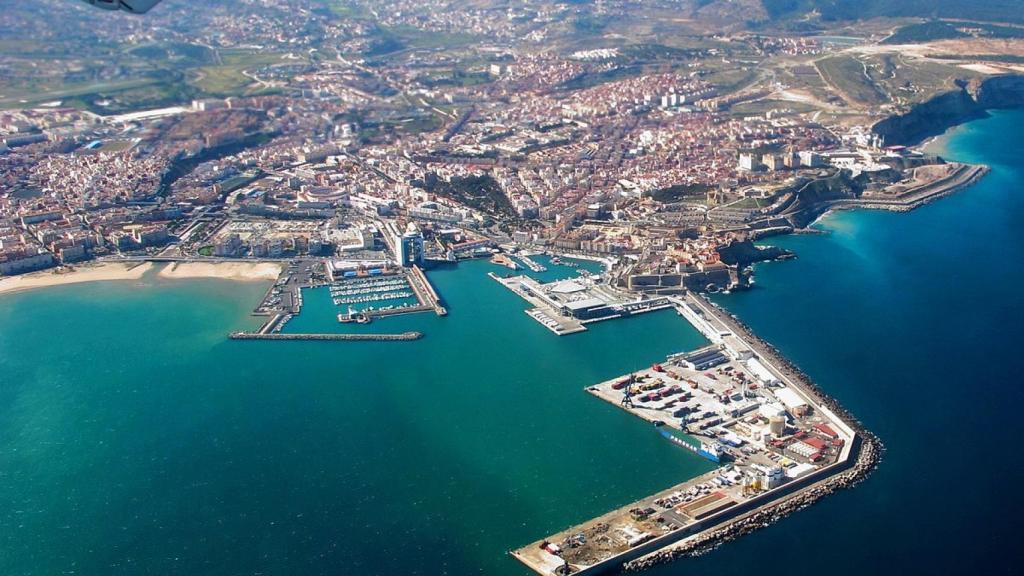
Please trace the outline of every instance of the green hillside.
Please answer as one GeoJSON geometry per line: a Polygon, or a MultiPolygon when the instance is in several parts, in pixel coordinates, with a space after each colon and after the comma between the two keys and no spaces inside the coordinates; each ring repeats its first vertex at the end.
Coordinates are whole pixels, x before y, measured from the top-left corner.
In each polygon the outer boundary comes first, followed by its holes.
{"type": "Polygon", "coordinates": [[[1017,22],[1024,22],[1024,13],[1020,0],[819,0],[762,0],[766,11],[774,18],[782,18],[801,15],[813,10],[818,10],[825,20],[839,20],[868,19],[878,17],[916,17],[961,18],[968,14],[974,20],[1017,22]]]}

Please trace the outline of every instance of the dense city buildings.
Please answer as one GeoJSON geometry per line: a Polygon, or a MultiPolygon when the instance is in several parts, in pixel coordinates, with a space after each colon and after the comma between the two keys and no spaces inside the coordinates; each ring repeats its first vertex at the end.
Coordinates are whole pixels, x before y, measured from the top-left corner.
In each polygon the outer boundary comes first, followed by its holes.
{"type": "MultiPolygon", "coordinates": [[[[876,29],[843,44],[813,35],[769,35],[681,28],[686,47],[648,43],[631,19],[679,8],[668,1],[637,11],[624,2],[604,2],[593,12],[563,4],[527,3],[517,9],[395,6],[386,13],[355,1],[342,18],[314,9],[307,13],[269,8],[252,0],[232,9],[185,14],[171,2],[142,19],[107,21],[83,7],[80,21],[61,22],[61,27],[118,43],[137,56],[122,70],[83,60],[85,72],[73,75],[64,60],[42,65],[44,84],[67,85],[83,73],[112,85],[168,58],[197,73],[218,76],[223,88],[190,84],[180,96],[154,99],[146,88],[53,91],[0,97],[0,177],[4,184],[0,214],[6,224],[1,257],[8,273],[103,258],[150,254],[167,257],[272,258],[345,252],[344,230],[417,222],[428,242],[424,252],[445,258],[450,245],[430,240],[449,230],[502,243],[599,255],[630,256],[629,275],[677,275],[723,282],[718,248],[772,231],[800,228],[830,205],[808,192],[824,188],[833,200],[878,204],[914,202],[911,192],[944,177],[941,161],[886,142],[870,126],[905,101],[904,96],[875,108],[829,78],[829,64],[841,58],[875,58],[857,47],[883,38],[876,29]],[[598,46],[589,34],[564,29],[564,21],[620,21],[636,40],[598,46]],[[319,223],[295,234],[262,231],[280,228],[283,221],[319,223]],[[285,35],[300,22],[303,35],[285,35]]],[[[5,54],[0,76],[8,86],[20,85],[27,56],[5,54]]],[[[969,79],[998,75],[999,68],[957,67],[946,58],[943,65],[969,79]]],[[[916,66],[939,66],[923,56],[893,76],[898,80],[916,66]]],[[[0,17],[30,29],[25,10],[0,17]]],[[[916,88],[923,96],[943,88],[932,80],[916,88]]]]}

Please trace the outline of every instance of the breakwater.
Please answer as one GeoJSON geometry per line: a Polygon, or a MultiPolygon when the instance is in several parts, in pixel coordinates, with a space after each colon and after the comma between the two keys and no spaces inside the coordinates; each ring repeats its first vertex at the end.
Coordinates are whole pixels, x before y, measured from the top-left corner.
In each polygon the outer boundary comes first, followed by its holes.
{"type": "Polygon", "coordinates": [[[698,556],[734,539],[770,525],[795,512],[811,506],[826,496],[858,484],[870,475],[880,463],[885,450],[884,445],[876,435],[869,431],[834,399],[813,382],[811,378],[772,345],[759,337],[743,322],[719,309],[701,295],[693,294],[700,304],[703,312],[711,315],[742,339],[787,378],[815,395],[819,404],[841,418],[856,434],[853,449],[856,457],[844,464],[846,468],[828,475],[822,479],[806,485],[794,485],[789,494],[777,501],[753,507],[693,536],[626,563],[622,566],[625,572],[635,572],[681,558],[698,556]]]}
{"type": "Polygon", "coordinates": [[[854,198],[839,198],[819,201],[788,214],[797,230],[804,229],[824,214],[832,210],[843,210],[860,209],[883,210],[894,212],[908,212],[930,203],[958,192],[977,183],[990,172],[990,167],[983,165],[974,165],[964,164],[957,168],[954,173],[941,179],[918,186],[898,196],[889,197],[877,196],[854,198]]]}
{"type": "Polygon", "coordinates": [[[881,446],[880,441],[870,432],[834,398],[825,392],[804,372],[795,364],[789,360],[773,345],[756,335],[747,325],[737,318],[722,311],[701,294],[691,293],[692,297],[701,302],[703,311],[711,313],[768,361],[787,378],[813,393],[817,398],[819,404],[827,408],[845,422],[858,434],[881,446]]]}
{"type": "Polygon", "coordinates": [[[909,211],[962,190],[980,181],[990,170],[989,166],[964,164],[958,166],[953,173],[936,181],[927,183],[911,189],[897,197],[891,198],[878,197],[862,198],[855,200],[838,200],[833,202],[832,206],[838,208],[846,207],[872,209],[882,209],[900,212],[909,211]]]}
{"type": "Polygon", "coordinates": [[[244,332],[235,332],[230,334],[230,340],[280,340],[303,341],[412,341],[421,339],[424,335],[420,332],[407,332],[396,334],[292,334],[270,333],[265,334],[244,332]]]}
{"type": "MultiPolygon", "coordinates": [[[[778,462],[771,454],[786,447],[766,440],[763,451],[756,448],[732,451],[715,441],[702,441],[701,449],[737,462],[720,475],[696,478],[511,552],[515,558],[540,574],[553,574],[552,565],[564,561],[579,575],[640,570],[687,555],[694,555],[771,523],[830,494],[858,483],[877,467],[884,447],[877,439],[776,350],[730,316],[699,295],[691,293],[676,301],[677,310],[716,346],[718,376],[678,358],[685,355],[670,356],[667,363],[588,387],[588,392],[643,419],[682,430],[690,422],[709,420],[707,426],[723,426],[718,435],[747,411],[741,406],[731,412],[713,407],[722,387],[773,378],[783,403],[782,390],[798,395],[836,442],[833,452],[823,451],[811,460],[819,465],[793,474],[789,480],[761,492],[760,484],[751,490],[735,478],[725,478],[725,473],[754,478],[762,468],[778,462]],[[678,427],[672,418],[693,412],[690,401],[711,410],[694,419],[686,418],[678,427]],[[666,379],[689,383],[692,391],[675,400],[684,387],[666,385],[666,379]],[[741,361],[746,357],[771,376],[755,376],[757,368],[741,361]],[[613,533],[631,535],[632,541],[606,535],[613,533]],[[669,405],[648,404],[673,397],[669,405]],[[733,378],[732,383],[718,382],[719,378],[733,378]]],[[[810,426],[799,407],[792,414],[798,428],[810,426]]],[[[738,436],[728,445],[739,447],[745,441],[738,436]]],[[[752,431],[736,429],[740,435],[750,436],[752,431]]]]}
{"type": "Polygon", "coordinates": [[[858,457],[850,469],[804,488],[800,488],[787,498],[766,506],[758,507],[752,512],[736,517],[693,537],[625,564],[622,569],[626,572],[636,572],[685,557],[694,557],[708,552],[727,542],[767,526],[793,513],[808,507],[825,497],[839,490],[852,487],[864,480],[877,466],[884,448],[873,436],[859,438],[858,457]]]}

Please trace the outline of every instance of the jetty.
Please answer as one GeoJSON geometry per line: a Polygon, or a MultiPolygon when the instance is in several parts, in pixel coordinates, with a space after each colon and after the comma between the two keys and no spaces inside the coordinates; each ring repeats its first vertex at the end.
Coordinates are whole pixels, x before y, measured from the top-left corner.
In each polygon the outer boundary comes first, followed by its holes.
{"type": "Polygon", "coordinates": [[[300,341],[413,341],[423,338],[423,334],[419,332],[407,332],[395,334],[359,334],[355,333],[343,334],[326,333],[322,334],[294,334],[266,333],[234,332],[229,335],[231,340],[277,340],[300,341]]]}
{"type": "Polygon", "coordinates": [[[364,310],[362,313],[369,318],[380,318],[425,312],[435,310],[433,307],[425,305],[417,305],[415,306],[410,306],[382,309],[364,310]]]}
{"type": "Polygon", "coordinates": [[[518,254],[518,256],[525,266],[535,273],[542,273],[547,271],[547,268],[542,265],[531,259],[530,255],[525,253],[518,254]]]}
{"type": "Polygon", "coordinates": [[[439,316],[447,316],[447,309],[442,305],[440,297],[429,281],[422,269],[418,265],[413,265],[408,276],[410,286],[423,307],[431,309],[439,316]]]}

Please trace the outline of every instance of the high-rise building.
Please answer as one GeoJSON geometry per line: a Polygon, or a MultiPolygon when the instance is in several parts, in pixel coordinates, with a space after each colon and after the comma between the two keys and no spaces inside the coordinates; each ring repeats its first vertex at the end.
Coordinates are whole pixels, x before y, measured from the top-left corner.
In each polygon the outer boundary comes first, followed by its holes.
{"type": "Polygon", "coordinates": [[[801,163],[800,158],[798,153],[792,150],[789,150],[783,154],[783,162],[785,167],[792,169],[798,169],[801,163]]]}
{"type": "Polygon", "coordinates": [[[239,234],[230,234],[229,236],[217,242],[214,247],[214,255],[218,257],[236,257],[241,253],[243,245],[239,234]]]}
{"type": "Polygon", "coordinates": [[[773,154],[764,154],[762,157],[762,163],[771,171],[778,171],[785,168],[783,155],[773,154]]]}
{"type": "Polygon", "coordinates": [[[749,171],[756,171],[760,170],[762,166],[760,162],[756,159],[754,155],[750,153],[742,153],[739,157],[738,165],[740,170],[749,171]]]}
{"type": "Polygon", "coordinates": [[[825,165],[824,157],[816,152],[810,151],[801,151],[799,154],[800,162],[803,167],[813,168],[826,166],[825,165]]]}
{"type": "Polygon", "coordinates": [[[398,253],[397,255],[399,264],[404,267],[410,267],[414,265],[422,266],[424,262],[424,238],[422,233],[416,225],[410,222],[407,227],[405,233],[398,238],[396,244],[398,253]]]}

